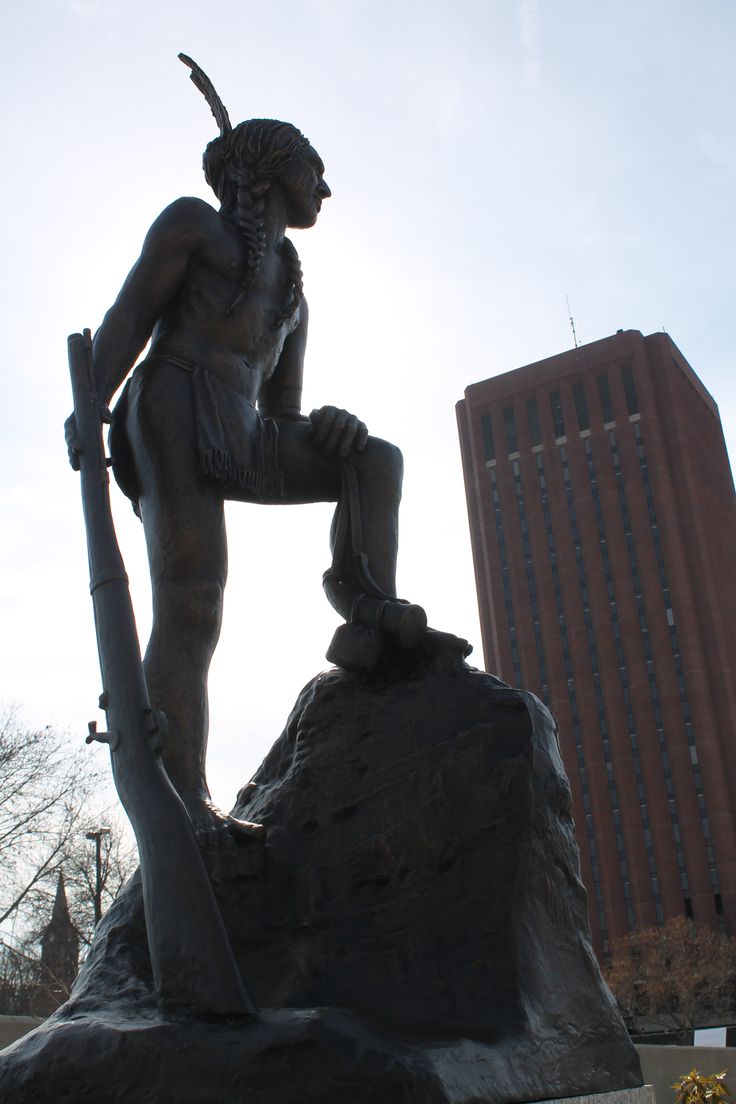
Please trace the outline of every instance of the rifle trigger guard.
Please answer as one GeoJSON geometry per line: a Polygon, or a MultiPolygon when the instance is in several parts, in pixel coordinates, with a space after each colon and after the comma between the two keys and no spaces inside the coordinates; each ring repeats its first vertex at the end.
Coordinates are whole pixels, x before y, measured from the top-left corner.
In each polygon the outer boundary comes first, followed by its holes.
{"type": "Polygon", "coordinates": [[[109,745],[111,752],[117,748],[119,741],[119,735],[117,731],[113,731],[97,732],[97,721],[90,721],[88,724],[88,734],[85,740],[88,745],[94,742],[98,742],[109,745]]]}

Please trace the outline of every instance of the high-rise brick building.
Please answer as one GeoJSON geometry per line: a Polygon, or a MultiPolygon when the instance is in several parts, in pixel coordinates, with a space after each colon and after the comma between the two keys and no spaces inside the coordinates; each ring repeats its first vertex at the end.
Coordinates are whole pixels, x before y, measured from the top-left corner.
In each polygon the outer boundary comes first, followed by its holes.
{"type": "Polygon", "coordinates": [[[599,949],[626,931],[683,915],[714,925],[736,927],[736,514],[733,485],[716,403],[667,335],[619,331],[616,335],[470,386],[457,406],[486,665],[510,683],[531,689],[547,703],[559,719],[561,747],[572,785],[578,839],[594,937],[599,949]]]}

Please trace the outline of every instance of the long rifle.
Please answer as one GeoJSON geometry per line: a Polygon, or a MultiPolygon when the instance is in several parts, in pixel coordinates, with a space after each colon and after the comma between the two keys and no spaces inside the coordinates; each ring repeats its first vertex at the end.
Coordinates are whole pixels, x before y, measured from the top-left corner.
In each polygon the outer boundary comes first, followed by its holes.
{"type": "Polygon", "coordinates": [[[69,336],[68,345],[92,596],[103,689],[99,704],[106,712],[107,732],[97,732],[95,722],[90,722],[88,739],[109,744],[115,787],[136,835],[141,867],[146,928],[156,993],[162,1006],[204,1015],[253,1016],[257,1012],[242,979],[186,809],[168,778],[160,758],[160,742],[165,736],[165,717],[150,707],[128,582],[114,528],[110,506],[108,465],[103,442],[103,422],[110,420],[107,409],[97,396],[91,360],[91,334],[89,330],[69,336]]]}

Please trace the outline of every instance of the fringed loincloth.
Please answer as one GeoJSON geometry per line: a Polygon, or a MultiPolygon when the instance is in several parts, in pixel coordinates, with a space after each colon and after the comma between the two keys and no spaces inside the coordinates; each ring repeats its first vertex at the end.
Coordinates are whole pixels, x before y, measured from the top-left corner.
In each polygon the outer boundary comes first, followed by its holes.
{"type": "Polygon", "coordinates": [[[278,431],[275,421],[263,418],[249,400],[205,369],[196,366],[191,374],[197,437],[198,462],[201,474],[214,479],[226,486],[235,486],[249,491],[261,500],[283,496],[283,479],[278,463],[278,431]]]}
{"type": "MultiPolygon", "coordinates": [[[[171,357],[158,357],[154,355],[141,363],[136,372],[155,362],[170,364],[187,372],[190,377],[194,411],[198,470],[203,477],[220,483],[224,489],[237,488],[262,501],[272,502],[284,496],[284,483],[278,460],[278,428],[274,420],[264,418],[248,399],[206,369],[171,357]]],[[[125,494],[130,498],[137,514],[139,492],[132,455],[125,427],[128,414],[129,380],[114,410],[110,434],[110,447],[115,477],[125,494]]]]}

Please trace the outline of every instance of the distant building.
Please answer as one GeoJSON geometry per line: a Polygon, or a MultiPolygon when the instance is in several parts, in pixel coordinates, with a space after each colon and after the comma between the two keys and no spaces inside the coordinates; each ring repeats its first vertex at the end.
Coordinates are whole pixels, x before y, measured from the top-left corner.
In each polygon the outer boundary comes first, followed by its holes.
{"type": "Polygon", "coordinates": [[[79,938],[70,916],[66,894],[63,873],[60,873],[51,918],[43,933],[41,940],[41,967],[39,984],[33,1010],[36,1015],[48,1015],[65,1001],[78,972],[79,952],[79,938]]]}
{"type": "Polygon", "coordinates": [[[558,716],[563,755],[571,781],[583,876],[588,889],[591,926],[599,950],[628,930],[684,915],[709,924],[733,927],[736,922],[736,519],[733,484],[716,404],[667,334],[620,331],[616,335],[467,387],[458,415],[486,665],[510,683],[536,692],[558,716]]]}

